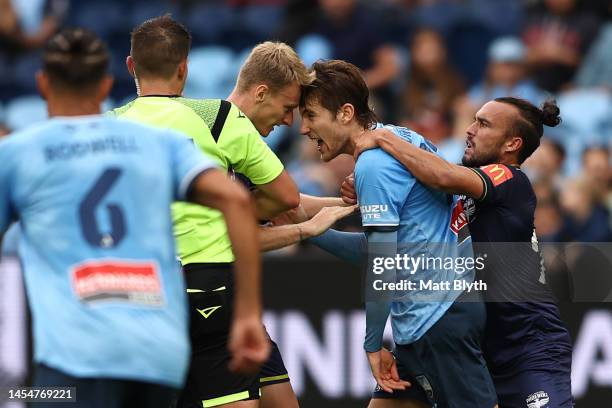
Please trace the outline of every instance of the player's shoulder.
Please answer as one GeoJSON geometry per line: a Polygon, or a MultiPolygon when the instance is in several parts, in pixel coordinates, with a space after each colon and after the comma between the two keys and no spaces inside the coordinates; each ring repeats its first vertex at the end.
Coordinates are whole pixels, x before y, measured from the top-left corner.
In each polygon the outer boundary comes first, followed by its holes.
{"type": "Polygon", "coordinates": [[[398,137],[408,142],[430,151],[437,152],[437,148],[429,141],[423,136],[417,132],[411,129],[404,127],[395,125],[378,123],[376,128],[383,128],[388,130],[395,134],[398,137]]]}
{"type": "Polygon", "coordinates": [[[43,137],[55,134],[59,130],[59,125],[56,121],[50,120],[45,121],[33,124],[23,129],[12,132],[11,134],[0,141],[0,146],[5,149],[14,148],[30,143],[35,143],[37,139],[43,137]]]}
{"type": "Polygon", "coordinates": [[[378,174],[393,172],[407,172],[407,170],[392,156],[379,147],[362,152],[359,156],[355,164],[355,177],[361,177],[376,178],[378,174]]]}
{"type": "Polygon", "coordinates": [[[515,166],[498,163],[493,163],[473,169],[487,182],[496,188],[512,188],[518,197],[523,192],[530,194],[533,190],[529,178],[519,167],[515,166]]]}
{"type": "Polygon", "coordinates": [[[110,117],[119,117],[121,116],[131,109],[134,105],[136,101],[136,99],[134,99],[130,101],[119,107],[117,107],[105,113],[105,116],[110,117]]]}

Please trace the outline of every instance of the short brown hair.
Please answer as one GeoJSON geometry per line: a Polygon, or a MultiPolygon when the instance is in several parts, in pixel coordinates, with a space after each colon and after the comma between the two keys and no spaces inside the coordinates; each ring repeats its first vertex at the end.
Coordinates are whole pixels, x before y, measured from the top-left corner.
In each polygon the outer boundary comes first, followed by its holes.
{"type": "Polygon", "coordinates": [[[274,92],[278,91],[289,85],[295,81],[301,86],[305,86],[311,84],[314,79],[297,54],[290,46],[284,43],[267,41],[254,47],[241,68],[237,82],[238,90],[245,91],[255,84],[265,83],[274,92]]]}
{"type": "Polygon", "coordinates": [[[99,84],[107,73],[110,57],[107,47],[104,43],[95,33],[83,28],[64,29],[52,37],[46,45],[43,52],[43,70],[51,80],[52,86],[59,89],[67,89],[73,92],[87,92],[99,84]]]}
{"type": "Polygon", "coordinates": [[[375,114],[369,105],[369,90],[359,69],[354,65],[342,60],[315,61],[311,69],[316,75],[315,81],[309,86],[303,88],[301,97],[300,106],[304,107],[307,101],[313,98],[323,107],[334,114],[347,102],[354,106],[356,121],[365,128],[369,127],[377,121],[375,114]]]}
{"type": "Polygon", "coordinates": [[[167,14],[150,19],[137,26],[131,33],[131,49],[130,53],[135,62],[137,74],[169,79],[176,71],[179,64],[188,57],[191,41],[191,35],[185,27],[167,14]]]}

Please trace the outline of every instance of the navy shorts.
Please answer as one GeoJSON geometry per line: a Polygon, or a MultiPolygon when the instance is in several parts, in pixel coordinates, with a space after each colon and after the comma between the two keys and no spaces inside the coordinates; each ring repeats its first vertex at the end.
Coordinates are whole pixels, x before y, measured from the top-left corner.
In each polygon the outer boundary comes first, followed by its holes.
{"type": "Polygon", "coordinates": [[[486,314],[484,304],[478,301],[465,301],[466,297],[462,295],[439,320],[416,342],[406,345],[396,344],[394,351],[400,377],[413,385],[404,391],[395,391],[392,395],[377,388],[373,394],[372,398],[393,398],[418,400],[435,408],[493,408],[497,402],[494,386],[486,365],[481,348],[481,339],[483,334],[486,314]]]}
{"type": "Polygon", "coordinates": [[[277,345],[271,340],[272,350],[269,358],[262,366],[260,373],[242,374],[231,372],[228,366],[232,356],[228,349],[229,335],[233,310],[234,291],[231,264],[188,264],[183,267],[188,290],[190,321],[190,335],[192,350],[190,365],[185,385],[176,404],[176,408],[191,408],[212,407],[238,401],[260,399],[260,387],[290,381],[277,345]]]}
{"type": "Polygon", "coordinates": [[[71,376],[66,373],[38,363],[35,368],[33,386],[40,387],[76,387],[76,402],[33,402],[29,406],[36,408],[114,408],[135,407],[168,408],[173,400],[177,390],[163,385],[130,380],[107,378],[84,378],[71,376]]]}
{"type": "Polygon", "coordinates": [[[574,406],[571,391],[571,371],[558,370],[526,370],[510,375],[493,377],[498,395],[500,407],[505,408],[571,408],[574,406]]]}

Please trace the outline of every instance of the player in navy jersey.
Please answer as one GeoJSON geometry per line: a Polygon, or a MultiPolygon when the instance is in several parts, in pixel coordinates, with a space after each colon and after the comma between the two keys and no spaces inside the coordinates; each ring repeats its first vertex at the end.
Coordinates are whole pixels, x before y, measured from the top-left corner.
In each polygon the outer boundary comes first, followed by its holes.
{"type": "Polygon", "coordinates": [[[36,76],[40,92],[47,101],[50,120],[16,133],[0,143],[0,236],[15,219],[20,227],[20,250],[33,323],[35,372],[34,386],[77,386],[76,403],[49,402],[49,406],[100,407],[168,407],[176,389],[182,387],[188,367],[189,347],[186,295],[175,252],[169,205],[175,200],[185,200],[217,208],[224,213],[236,255],[237,296],[230,347],[234,353],[232,364],[235,369],[253,371],[266,359],[269,346],[263,330],[259,292],[259,254],[254,213],[248,192],[233,182],[182,135],[100,115],[100,104],[107,96],[113,81],[106,73],[109,57],[106,47],[93,33],[78,28],[63,31],[51,39],[43,54],[43,70],[36,76]]]}
{"type": "MultiPolygon", "coordinates": [[[[423,183],[440,190],[464,195],[464,203],[476,252],[488,253],[489,258],[483,271],[483,277],[489,285],[487,296],[487,322],[484,349],[488,365],[494,380],[500,406],[505,408],[532,407],[563,408],[573,406],[571,391],[571,342],[569,334],[562,321],[553,295],[546,282],[534,228],[535,196],[530,182],[519,166],[538,148],[544,125],[555,126],[560,123],[559,110],[554,101],[546,101],[540,109],[521,99],[507,97],[488,102],[476,113],[474,121],[467,130],[466,147],[461,166],[451,164],[436,156],[395,138],[389,132],[379,131],[362,138],[356,149],[357,154],[374,147],[380,147],[397,159],[423,183]]],[[[352,202],[356,197],[351,181],[347,180],[343,185],[343,194],[347,202],[352,202]]]]}
{"type": "MultiPolygon", "coordinates": [[[[487,370],[479,343],[485,323],[484,304],[461,289],[429,290],[420,286],[421,282],[473,282],[474,268],[431,266],[419,265],[412,272],[397,266],[384,271],[372,269],[367,271],[366,298],[366,337],[364,343],[371,369],[378,385],[370,404],[370,408],[397,407],[399,402],[389,397],[397,395],[401,400],[401,407],[476,408],[492,408],[497,404],[492,380],[487,370]],[[383,347],[382,340],[385,323],[390,315],[394,345],[393,355],[383,347]],[[377,289],[383,283],[392,284],[410,281],[412,289],[401,289],[384,294],[377,289]]],[[[457,197],[427,188],[396,160],[379,148],[362,154],[355,166],[356,187],[359,194],[362,223],[366,233],[344,233],[332,230],[310,241],[346,260],[363,264],[369,256],[427,258],[436,259],[464,260],[473,257],[470,237],[457,197]]],[[[368,90],[358,69],[348,62],[332,60],[313,64],[316,82],[304,89],[300,106],[302,117],[301,133],[316,141],[323,160],[328,161],[341,154],[353,154],[356,143],[370,129],[385,127],[397,138],[435,155],[436,148],[418,134],[407,129],[376,123],[374,114],[368,106],[368,90]]]]}

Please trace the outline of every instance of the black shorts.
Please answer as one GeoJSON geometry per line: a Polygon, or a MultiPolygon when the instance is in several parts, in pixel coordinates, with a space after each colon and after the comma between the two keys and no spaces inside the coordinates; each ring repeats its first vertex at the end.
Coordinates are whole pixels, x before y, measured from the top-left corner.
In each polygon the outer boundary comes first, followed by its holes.
{"type": "Polygon", "coordinates": [[[416,342],[406,345],[396,344],[394,351],[400,377],[413,385],[406,390],[391,394],[381,390],[377,387],[373,394],[373,398],[391,398],[414,399],[436,408],[491,408],[496,405],[497,399],[493,383],[485,362],[480,345],[484,327],[486,313],[484,304],[478,301],[467,302],[463,294],[436,323],[416,342]]]}
{"type": "Polygon", "coordinates": [[[129,380],[106,378],[88,378],[74,377],[63,372],[38,363],[35,367],[33,387],[76,387],[76,402],[63,402],[59,401],[47,402],[34,402],[29,405],[34,408],[113,408],[136,407],[167,408],[178,390],[170,387],[152,383],[129,380]]]}
{"type": "Polygon", "coordinates": [[[212,407],[237,401],[259,399],[260,395],[260,387],[290,380],[276,344],[272,341],[272,351],[269,359],[262,367],[261,374],[245,375],[231,372],[228,367],[231,357],[228,346],[234,294],[231,264],[199,264],[185,264],[184,269],[189,301],[190,331],[192,350],[190,366],[185,386],[176,405],[180,408],[203,407],[212,407]]]}

